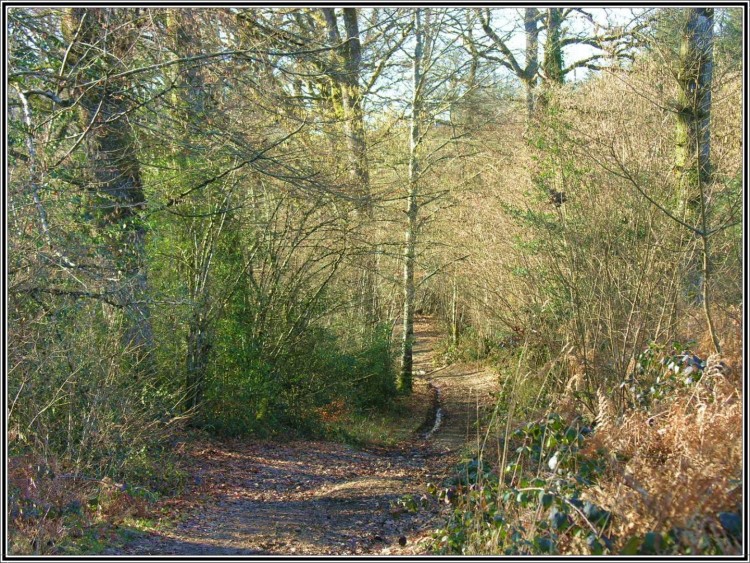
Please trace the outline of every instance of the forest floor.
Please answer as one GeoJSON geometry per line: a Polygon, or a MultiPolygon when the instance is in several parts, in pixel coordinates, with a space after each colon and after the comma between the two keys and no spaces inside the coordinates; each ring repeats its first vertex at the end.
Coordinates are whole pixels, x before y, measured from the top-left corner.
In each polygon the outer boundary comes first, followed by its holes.
{"type": "Polygon", "coordinates": [[[197,444],[186,447],[191,485],[181,498],[172,500],[172,506],[182,506],[179,519],[146,532],[129,532],[130,542],[106,549],[105,554],[129,555],[162,554],[184,555],[243,554],[326,555],[406,555],[427,553],[426,543],[445,509],[427,497],[420,509],[412,512],[397,502],[410,494],[417,500],[425,494],[428,482],[439,484],[453,472],[462,454],[477,440],[478,418],[492,403],[491,394],[497,386],[497,375],[484,368],[459,363],[435,370],[434,350],[439,337],[435,323],[428,318],[418,318],[415,327],[415,391],[428,400],[438,399],[429,419],[407,440],[392,447],[357,448],[340,443],[317,441],[274,442],[247,439],[197,444]],[[441,421],[436,429],[435,416],[441,421]]]}

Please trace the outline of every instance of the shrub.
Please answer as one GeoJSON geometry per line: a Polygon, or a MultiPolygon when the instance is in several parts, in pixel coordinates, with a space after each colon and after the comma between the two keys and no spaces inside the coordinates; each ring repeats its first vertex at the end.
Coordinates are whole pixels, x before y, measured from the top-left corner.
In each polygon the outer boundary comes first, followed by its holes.
{"type": "Polygon", "coordinates": [[[316,434],[320,429],[320,420],[324,413],[336,410],[330,405],[341,404],[341,409],[385,406],[395,394],[395,377],[389,335],[382,327],[361,338],[339,339],[333,330],[320,327],[310,327],[298,338],[296,347],[272,358],[262,347],[248,347],[244,357],[238,354],[222,356],[209,379],[205,407],[201,416],[204,428],[223,435],[259,434],[266,435],[292,430],[304,434],[316,434]]]}
{"type": "Polygon", "coordinates": [[[581,416],[567,419],[554,413],[518,428],[509,435],[503,459],[491,464],[480,457],[462,463],[449,486],[430,491],[451,507],[445,526],[434,535],[433,547],[438,553],[483,554],[736,554],[741,552],[742,452],[742,411],[738,380],[713,357],[710,368],[700,377],[704,364],[680,347],[665,352],[653,346],[641,354],[639,375],[669,372],[678,376],[677,383],[667,379],[647,401],[632,403],[613,424],[594,425],[581,416]],[[689,375],[697,376],[686,385],[689,375]]]}

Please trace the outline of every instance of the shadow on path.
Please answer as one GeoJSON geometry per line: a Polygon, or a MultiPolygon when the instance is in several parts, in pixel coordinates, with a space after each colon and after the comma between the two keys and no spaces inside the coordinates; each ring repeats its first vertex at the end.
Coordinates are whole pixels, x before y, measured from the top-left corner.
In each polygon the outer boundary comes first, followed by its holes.
{"type": "Polygon", "coordinates": [[[286,443],[242,440],[214,444],[195,454],[199,462],[192,477],[208,492],[204,502],[171,530],[141,535],[121,548],[109,550],[108,554],[241,555],[278,554],[298,555],[357,554],[422,554],[426,549],[417,541],[428,537],[441,508],[432,499],[419,500],[428,482],[438,483],[451,472],[467,442],[475,439],[477,414],[486,408],[497,379],[490,371],[455,364],[430,375],[435,368],[433,351],[439,337],[436,324],[423,317],[416,322],[415,372],[428,374],[414,378],[424,386],[425,382],[439,389],[444,421],[427,442],[419,435],[396,448],[385,450],[358,450],[343,444],[315,441],[299,441],[286,443]],[[396,502],[406,494],[411,494],[425,505],[416,512],[407,511],[396,502]]]}

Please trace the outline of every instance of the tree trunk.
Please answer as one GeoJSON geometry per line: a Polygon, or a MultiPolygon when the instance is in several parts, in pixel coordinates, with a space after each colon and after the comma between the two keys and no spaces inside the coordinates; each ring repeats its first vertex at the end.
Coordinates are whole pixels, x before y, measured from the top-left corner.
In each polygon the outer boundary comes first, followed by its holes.
{"type": "Polygon", "coordinates": [[[120,95],[117,83],[103,78],[126,60],[135,40],[135,32],[132,22],[118,22],[113,27],[112,22],[117,16],[116,10],[93,8],[68,8],[63,21],[63,34],[70,43],[75,42],[70,50],[68,61],[70,67],[93,68],[101,82],[79,89],[82,127],[91,125],[88,141],[88,148],[93,181],[91,192],[97,196],[93,212],[98,215],[99,227],[106,229],[109,239],[108,249],[118,273],[110,278],[116,285],[115,290],[128,322],[122,339],[125,346],[134,349],[141,371],[150,362],[144,362],[154,346],[149,307],[147,301],[148,287],[145,263],[146,228],[142,225],[141,216],[146,204],[137,156],[127,116],[128,108],[125,96],[120,95]],[[116,33],[109,33],[109,28],[116,29],[116,33]]]}
{"type": "Polygon", "coordinates": [[[547,23],[547,34],[544,52],[544,58],[543,69],[546,82],[557,84],[562,84],[564,81],[563,66],[563,57],[561,40],[563,17],[563,8],[548,8],[547,23]]]}
{"type": "Polygon", "coordinates": [[[701,263],[702,276],[701,299],[706,323],[706,327],[709,333],[715,353],[721,353],[721,347],[717,332],[714,324],[710,307],[711,304],[709,286],[711,269],[709,248],[709,238],[703,234],[701,251],[702,257],[702,265],[701,263]]]}
{"type": "Polygon", "coordinates": [[[407,225],[404,258],[404,295],[401,369],[398,385],[399,391],[407,393],[412,390],[412,373],[413,361],[415,293],[414,274],[416,250],[418,206],[418,189],[420,170],[418,151],[421,133],[420,128],[422,93],[422,65],[423,45],[421,9],[416,7],[414,15],[415,44],[413,62],[413,94],[411,108],[410,131],[409,186],[407,201],[407,225]]]}
{"type": "Polygon", "coordinates": [[[343,125],[348,152],[350,174],[360,200],[360,207],[366,210],[371,207],[369,184],[369,170],[365,137],[364,119],[360,86],[361,46],[360,42],[356,8],[344,8],[343,13],[346,35],[346,40],[342,41],[338,26],[338,20],[333,8],[323,8],[330,46],[337,47],[336,51],[338,60],[333,73],[337,88],[340,90],[343,113],[343,125]]]}
{"type": "Polygon", "coordinates": [[[527,114],[530,120],[534,114],[536,103],[536,95],[538,64],[538,37],[539,33],[538,22],[538,12],[536,8],[530,7],[525,9],[524,16],[524,23],[526,43],[526,57],[524,75],[522,78],[526,91],[527,114]]]}
{"type": "MultiPolygon", "coordinates": [[[[364,223],[365,230],[373,224],[374,212],[370,183],[368,154],[365,134],[363,98],[360,86],[361,46],[357,12],[356,8],[343,8],[343,16],[347,39],[344,65],[345,71],[344,104],[346,113],[344,122],[350,160],[350,175],[359,192],[360,206],[360,218],[364,223]]],[[[366,252],[362,261],[362,307],[363,313],[369,324],[376,323],[378,316],[378,302],[375,281],[377,272],[375,254],[366,252]]]]}
{"type": "Polygon", "coordinates": [[[680,46],[680,67],[678,74],[679,90],[678,94],[677,123],[675,143],[675,168],[681,192],[681,204],[685,209],[690,208],[696,210],[699,206],[699,181],[705,185],[710,179],[710,132],[711,86],[713,70],[713,8],[695,8],[690,10],[680,46]]]}
{"type": "Polygon", "coordinates": [[[207,320],[199,311],[191,319],[188,330],[187,341],[186,370],[186,408],[189,412],[199,408],[203,400],[209,353],[211,347],[207,327],[207,320]]]}
{"type": "Polygon", "coordinates": [[[343,16],[346,32],[346,40],[343,51],[344,56],[343,99],[345,110],[344,126],[350,157],[350,167],[352,178],[356,183],[362,201],[361,205],[367,213],[371,212],[369,168],[365,135],[363,106],[360,85],[361,48],[358,25],[356,8],[343,8],[343,16]]]}
{"type": "MultiPolygon", "coordinates": [[[[346,39],[342,41],[334,8],[323,8],[330,46],[334,47],[338,46],[337,52],[340,60],[335,73],[336,87],[341,93],[344,135],[346,140],[349,165],[349,175],[357,197],[357,216],[366,228],[373,223],[374,215],[370,184],[368,154],[365,133],[363,102],[360,84],[361,46],[357,8],[343,8],[343,17],[346,39]]],[[[362,271],[360,300],[362,313],[370,324],[377,320],[378,303],[375,284],[376,259],[372,253],[366,251],[360,265],[362,271]]]]}
{"type": "Polygon", "coordinates": [[[711,163],[710,159],[711,139],[710,123],[711,103],[711,91],[713,75],[713,8],[693,8],[689,10],[680,47],[678,107],[675,143],[675,170],[680,197],[681,215],[697,226],[700,232],[701,246],[701,264],[687,265],[688,282],[696,302],[702,305],[708,331],[716,352],[720,352],[721,348],[711,314],[710,291],[710,281],[711,267],[706,200],[707,189],[711,182],[711,163]]]}
{"type": "Polygon", "coordinates": [[[559,85],[564,83],[563,60],[562,46],[561,41],[563,17],[563,8],[547,8],[546,39],[544,49],[544,57],[542,65],[543,76],[542,87],[542,93],[539,100],[541,105],[545,107],[549,104],[549,95],[548,91],[552,85],[559,85]]]}
{"type": "Polygon", "coordinates": [[[459,342],[460,333],[458,309],[458,293],[457,282],[454,276],[453,283],[451,306],[451,339],[453,346],[457,346],[459,342]]]}

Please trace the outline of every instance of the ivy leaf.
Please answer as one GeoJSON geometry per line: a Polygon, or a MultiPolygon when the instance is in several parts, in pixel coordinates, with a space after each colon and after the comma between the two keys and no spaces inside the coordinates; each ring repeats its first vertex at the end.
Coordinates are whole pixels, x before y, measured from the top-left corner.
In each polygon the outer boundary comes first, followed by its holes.
{"type": "Polygon", "coordinates": [[[548,518],[553,528],[560,530],[565,530],[568,526],[568,517],[565,513],[560,511],[557,507],[553,507],[550,511],[548,518]]]}
{"type": "Polygon", "coordinates": [[[629,539],[625,545],[620,551],[620,555],[635,555],[639,553],[639,547],[641,543],[641,538],[637,536],[634,536],[629,539]]]}
{"type": "Polygon", "coordinates": [[[607,511],[602,509],[589,501],[585,501],[583,511],[585,516],[593,523],[600,526],[606,523],[610,516],[610,513],[607,511]]]}
{"type": "Polygon", "coordinates": [[[549,538],[543,537],[537,537],[535,540],[535,544],[538,550],[542,553],[551,553],[553,546],[553,542],[549,538]]]}
{"type": "Polygon", "coordinates": [[[578,433],[576,429],[572,427],[571,427],[569,428],[568,428],[565,434],[565,439],[568,444],[572,443],[577,439],[578,435],[578,433]]]}
{"type": "Polygon", "coordinates": [[[586,542],[593,555],[603,555],[603,545],[599,541],[597,536],[593,533],[588,535],[586,542]]]}
{"type": "Polygon", "coordinates": [[[648,554],[652,555],[657,554],[660,547],[662,538],[658,533],[654,532],[648,532],[645,536],[643,542],[639,551],[639,554],[648,554]]]}
{"type": "Polygon", "coordinates": [[[539,495],[542,506],[545,509],[549,508],[552,504],[555,497],[551,494],[540,491],[539,495]]]}
{"type": "Polygon", "coordinates": [[[722,526],[729,535],[735,538],[739,539],[742,531],[742,525],[741,516],[736,513],[723,512],[718,514],[718,518],[722,526]]]}

